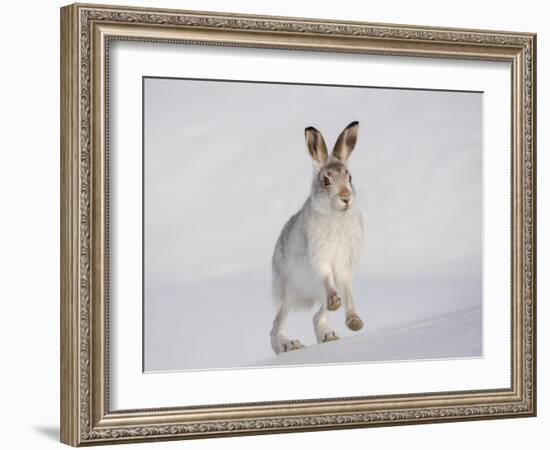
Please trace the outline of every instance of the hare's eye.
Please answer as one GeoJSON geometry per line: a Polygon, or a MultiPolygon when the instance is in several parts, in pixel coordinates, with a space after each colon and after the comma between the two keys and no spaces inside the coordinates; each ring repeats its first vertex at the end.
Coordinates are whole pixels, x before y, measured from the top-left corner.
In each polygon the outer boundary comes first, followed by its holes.
{"type": "Polygon", "coordinates": [[[352,178],[351,173],[349,176],[349,181],[351,184],[352,178]]]}
{"type": "Polygon", "coordinates": [[[325,176],[323,179],[324,184],[325,186],[329,186],[330,185],[330,181],[328,177],[325,176]]]}

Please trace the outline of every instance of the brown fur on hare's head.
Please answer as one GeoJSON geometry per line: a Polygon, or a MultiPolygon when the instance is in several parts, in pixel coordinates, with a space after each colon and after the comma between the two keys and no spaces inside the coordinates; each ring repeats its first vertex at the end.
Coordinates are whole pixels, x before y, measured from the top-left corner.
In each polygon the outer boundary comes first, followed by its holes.
{"type": "Polygon", "coordinates": [[[305,129],[306,144],[315,168],[312,185],[312,200],[318,209],[342,212],[352,208],[355,201],[355,192],[352,182],[352,177],[347,166],[348,160],[356,145],[359,123],[355,121],[349,124],[340,134],[330,155],[328,153],[325,141],[321,133],[312,126],[305,129]]]}

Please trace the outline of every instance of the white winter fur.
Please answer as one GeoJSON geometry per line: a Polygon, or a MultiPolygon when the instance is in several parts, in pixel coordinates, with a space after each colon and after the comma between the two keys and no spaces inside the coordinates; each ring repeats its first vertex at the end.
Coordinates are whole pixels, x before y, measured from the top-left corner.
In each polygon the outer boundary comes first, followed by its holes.
{"type": "Polygon", "coordinates": [[[311,127],[305,128],[306,143],[314,164],[314,170],[310,194],[300,211],[290,218],[283,228],[275,246],[272,261],[272,278],[273,296],[278,308],[271,333],[271,344],[276,354],[303,347],[298,339],[290,340],[287,336],[285,326],[287,316],[291,309],[310,308],[316,305],[320,308],[312,320],[318,343],[337,339],[339,335],[328,326],[328,311],[338,309],[343,298],[346,310],[346,325],[353,330],[358,330],[364,326],[355,309],[352,292],[353,273],[358,263],[362,247],[363,227],[361,214],[355,205],[355,192],[347,162],[357,140],[358,122],[353,122],[342,131],[329,157],[324,139],[319,131],[311,127]]]}

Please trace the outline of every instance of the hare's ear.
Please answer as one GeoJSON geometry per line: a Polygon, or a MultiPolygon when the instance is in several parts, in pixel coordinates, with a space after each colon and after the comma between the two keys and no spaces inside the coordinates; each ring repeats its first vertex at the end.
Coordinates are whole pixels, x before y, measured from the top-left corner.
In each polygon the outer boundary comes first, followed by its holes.
{"type": "Polygon", "coordinates": [[[318,130],[313,127],[309,127],[305,129],[305,137],[308,150],[313,160],[315,167],[319,170],[323,164],[327,161],[328,157],[328,153],[327,149],[326,144],[322,135],[318,130]]]}
{"type": "Polygon", "coordinates": [[[347,126],[342,132],[339,136],[335,144],[332,154],[333,156],[342,162],[346,162],[354,149],[357,141],[359,122],[355,121],[347,126]]]}

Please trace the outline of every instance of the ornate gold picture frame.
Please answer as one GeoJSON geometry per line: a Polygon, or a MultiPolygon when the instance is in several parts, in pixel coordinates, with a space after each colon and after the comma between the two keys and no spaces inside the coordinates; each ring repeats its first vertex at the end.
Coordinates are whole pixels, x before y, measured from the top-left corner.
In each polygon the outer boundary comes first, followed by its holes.
{"type": "Polygon", "coordinates": [[[218,13],[75,4],[61,8],[61,442],[74,446],[170,439],[184,439],[268,433],[308,431],[344,428],[535,416],[536,409],[536,35],[529,33],[441,28],[218,13]],[[326,52],[338,54],[404,56],[422,60],[436,59],[507,62],[511,68],[511,148],[503,149],[502,158],[511,158],[510,203],[511,298],[505,299],[510,309],[510,386],[491,389],[415,392],[386,395],[366,395],[360,392],[351,397],[292,399],[200,405],[193,404],[163,405],[153,408],[117,410],[111,407],[110,365],[114,356],[110,352],[109,188],[113,174],[109,172],[109,68],[110,46],[117,41],[263,49],[267,51],[326,52]]]}

